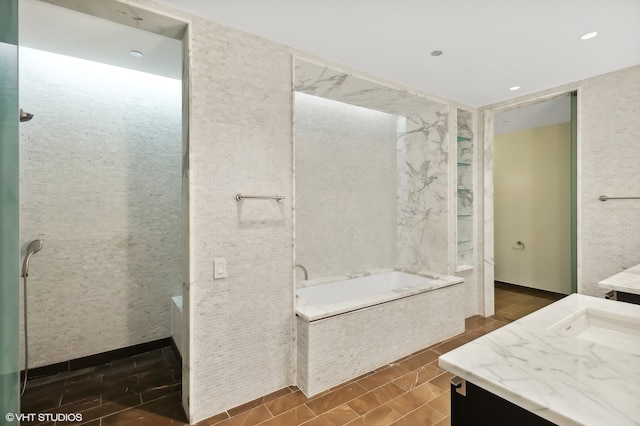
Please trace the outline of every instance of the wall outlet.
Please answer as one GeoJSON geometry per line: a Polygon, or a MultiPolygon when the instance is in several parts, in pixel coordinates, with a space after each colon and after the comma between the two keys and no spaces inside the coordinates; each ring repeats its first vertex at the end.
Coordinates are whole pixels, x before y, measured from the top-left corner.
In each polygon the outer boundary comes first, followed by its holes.
{"type": "Polygon", "coordinates": [[[219,279],[227,277],[227,263],[226,258],[214,258],[214,279],[219,279]]]}

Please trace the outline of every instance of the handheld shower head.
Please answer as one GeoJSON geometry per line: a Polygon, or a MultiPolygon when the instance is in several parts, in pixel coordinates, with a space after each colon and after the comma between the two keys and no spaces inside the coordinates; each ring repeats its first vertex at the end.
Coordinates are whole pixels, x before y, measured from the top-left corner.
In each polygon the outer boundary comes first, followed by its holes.
{"type": "Polygon", "coordinates": [[[28,276],[29,261],[31,256],[41,250],[43,246],[43,240],[37,239],[30,242],[27,247],[26,250],[25,260],[24,261],[22,271],[22,276],[24,277],[28,276]]]}
{"type": "Polygon", "coordinates": [[[19,116],[20,122],[24,122],[29,121],[33,118],[33,114],[25,112],[20,108],[19,112],[19,116]]]}

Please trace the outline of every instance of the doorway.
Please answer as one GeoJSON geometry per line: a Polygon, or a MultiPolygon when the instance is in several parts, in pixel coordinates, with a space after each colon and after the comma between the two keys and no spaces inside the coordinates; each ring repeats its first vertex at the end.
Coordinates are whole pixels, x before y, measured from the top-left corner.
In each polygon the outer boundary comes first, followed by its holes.
{"type": "Polygon", "coordinates": [[[494,124],[494,227],[495,281],[562,294],[568,294],[575,291],[575,120],[575,94],[567,94],[551,99],[496,114],[494,124]]]}

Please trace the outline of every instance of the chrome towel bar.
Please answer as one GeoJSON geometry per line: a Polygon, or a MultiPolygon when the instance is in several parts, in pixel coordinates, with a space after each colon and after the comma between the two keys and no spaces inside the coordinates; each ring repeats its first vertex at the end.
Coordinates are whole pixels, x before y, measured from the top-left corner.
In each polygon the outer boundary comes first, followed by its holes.
{"type": "Polygon", "coordinates": [[[600,201],[605,201],[613,199],[640,199],[640,197],[609,197],[605,195],[601,195],[599,198],[600,201]]]}
{"type": "Polygon", "coordinates": [[[235,199],[240,202],[247,198],[256,199],[273,199],[279,202],[281,202],[286,198],[284,195],[280,194],[276,194],[275,196],[259,195],[250,195],[239,193],[237,193],[235,199]]]}

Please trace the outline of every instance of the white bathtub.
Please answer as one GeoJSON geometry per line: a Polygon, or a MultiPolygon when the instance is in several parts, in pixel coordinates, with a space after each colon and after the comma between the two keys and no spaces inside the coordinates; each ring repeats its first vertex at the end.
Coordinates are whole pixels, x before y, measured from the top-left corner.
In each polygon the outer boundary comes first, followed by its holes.
{"type": "Polygon", "coordinates": [[[182,310],[183,302],[183,296],[173,296],[171,302],[172,330],[172,337],[177,348],[182,357],[182,341],[183,331],[182,327],[183,321],[183,314],[182,310]]]}
{"type": "MultiPolygon", "coordinates": [[[[308,321],[312,321],[382,303],[429,291],[463,282],[462,278],[431,273],[409,273],[398,270],[391,270],[381,273],[361,276],[354,278],[296,289],[296,314],[308,321]]],[[[322,282],[323,278],[319,278],[318,281],[322,282]]]]}
{"type": "Polygon", "coordinates": [[[312,396],[464,331],[464,316],[462,278],[430,273],[410,273],[398,270],[299,289],[296,290],[297,360],[297,385],[308,396],[312,396]]]}

